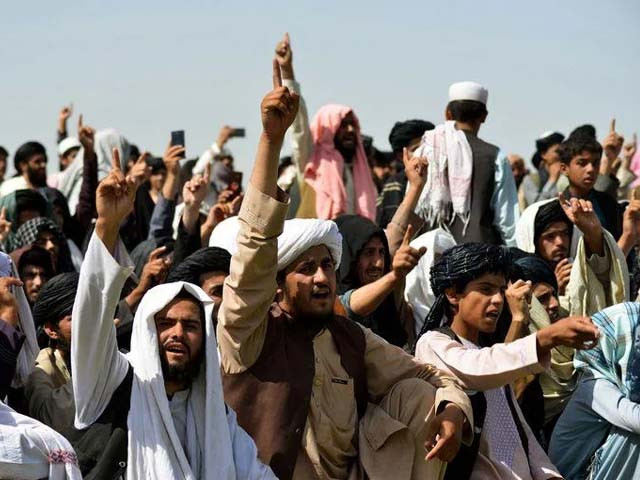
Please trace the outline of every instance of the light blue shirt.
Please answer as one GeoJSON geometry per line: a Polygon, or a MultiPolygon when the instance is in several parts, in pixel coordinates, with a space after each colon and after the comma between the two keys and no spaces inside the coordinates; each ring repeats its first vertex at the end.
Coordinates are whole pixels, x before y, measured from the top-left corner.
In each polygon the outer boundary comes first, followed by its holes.
{"type": "Polygon", "coordinates": [[[495,160],[494,190],[491,199],[491,206],[494,213],[494,220],[493,224],[500,233],[503,241],[507,246],[512,247],[516,246],[515,237],[515,225],[519,218],[519,208],[516,184],[507,158],[500,150],[495,160]]]}

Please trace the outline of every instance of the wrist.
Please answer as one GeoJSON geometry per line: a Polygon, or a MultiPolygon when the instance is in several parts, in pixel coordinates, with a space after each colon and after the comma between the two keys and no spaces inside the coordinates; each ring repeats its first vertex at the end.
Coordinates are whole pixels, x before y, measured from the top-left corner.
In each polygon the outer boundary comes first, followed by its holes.
{"type": "Polygon", "coordinates": [[[552,325],[538,331],[536,335],[537,344],[538,348],[544,352],[549,351],[555,344],[555,338],[553,325],[552,325]]]}
{"type": "Polygon", "coordinates": [[[261,134],[260,141],[266,144],[268,147],[280,150],[284,141],[285,131],[281,134],[277,134],[273,135],[268,133],[263,129],[261,134]]]}

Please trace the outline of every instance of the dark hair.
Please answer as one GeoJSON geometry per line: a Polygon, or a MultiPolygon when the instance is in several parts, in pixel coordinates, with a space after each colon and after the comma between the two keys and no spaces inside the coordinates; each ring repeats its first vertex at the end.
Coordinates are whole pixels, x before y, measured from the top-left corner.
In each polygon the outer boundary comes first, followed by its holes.
{"type": "Polygon", "coordinates": [[[400,122],[396,122],[390,132],[388,139],[394,153],[401,152],[403,148],[407,147],[414,139],[422,137],[425,131],[432,130],[436,127],[432,122],[416,119],[400,122]]]}
{"type": "Polygon", "coordinates": [[[17,172],[20,172],[20,164],[25,163],[29,161],[32,156],[41,154],[46,156],[46,152],[45,147],[41,144],[37,142],[33,141],[29,141],[20,146],[16,152],[14,156],[14,167],[17,172]]]}
{"type": "Polygon", "coordinates": [[[590,124],[585,124],[574,129],[570,134],[568,138],[583,137],[587,137],[591,138],[595,140],[596,138],[596,130],[594,126],[590,124]]]}
{"type": "Polygon", "coordinates": [[[151,169],[151,174],[154,175],[164,171],[165,173],[167,170],[166,166],[164,163],[163,159],[158,157],[147,157],[145,162],[151,169]]]}
{"type": "Polygon", "coordinates": [[[471,100],[456,100],[448,103],[447,108],[453,120],[466,123],[480,121],[487,113],[486,105],[480,102],[471,100]]]}
{"type": "Polygon", "coordinates": [[[594,154],[599,158],[602,154],[602,146],[592,137],[584,135],[579,135],[577,136],[571,136],[564,142],[560,146],[558,152],[560,159],[563,164],[568,165],[573,158],[585,151],[589,153],[594,154]]]}
{"type": "Polygon", "coordinates": [[[9,156],[9,152],[2,146],[0,146],[0,156],[8,157],[9,156]]]}
{"type": "Polygon", "coordinates": [[[381,151],[373,147],[373,166],[383,167],[390,166],[394,158],[393,152],[387,152],[381,151]]]}
{"type": "MultiPolygon", "coordinates": [[[[197,304],[199,310],[201,321],[204,322],[206,318],[203,303],[191,293],[184,288],[171,300],[173,301],[180,300],[184,300],[191,301],[197,304]]],[[[203,332],[205,332],[205,324],[202,322],[203,332]]],[[[204,346],[204,339],[203,344],[204,346]]]]}

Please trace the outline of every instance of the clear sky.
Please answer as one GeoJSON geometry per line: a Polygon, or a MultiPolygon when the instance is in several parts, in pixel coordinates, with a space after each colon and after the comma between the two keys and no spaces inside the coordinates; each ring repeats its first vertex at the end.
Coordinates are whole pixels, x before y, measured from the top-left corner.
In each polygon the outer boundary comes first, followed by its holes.
{"type": "Polygon", "coordinates": [[[499,1],[284,1],[210,2],[187,0],[53,2],[45,1],[3,2],[0,37],[0,143],[13,154],[22,141],[37,139],[46,145],[50,159],[55,157],[55,128],[59,107],[72,100],[76,110],[70,124],[73,134],[78,112],[95,128],[115,127],[142,148],[160,155],[168,142],[170,130],[185,129],[188,156],[197,156],[215,139],[221,124],[247,128],[247,138],[230,141],[238,169],[249,171],[260,131],[259,101],[270,88],[272,50],[285,31],[290,32],[296,72],[311,114],[324,103],[335,102],[352,106],[360,118],[363,132],[372,135],[377,148],[388,149],[388,132],[395,121],[413,118],[442,121],[449,83],[461,80],[476,80],[489,88],[489,116],[480,136],[510,152],[514,151],[530,158],[535,138],[546,129],[567,133],[578,124],[594,123],[601,138],[614,115],[620,132],[627,137],[640,128],[640,2],[635,0],[499,1]]]}

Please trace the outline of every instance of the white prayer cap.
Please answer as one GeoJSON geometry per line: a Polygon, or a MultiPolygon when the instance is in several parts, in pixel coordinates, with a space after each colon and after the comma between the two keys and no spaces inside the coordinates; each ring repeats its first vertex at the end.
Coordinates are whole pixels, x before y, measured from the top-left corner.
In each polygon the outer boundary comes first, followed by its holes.
{"type": "Polygon", "coordinates": [[[478,83],[470,81],[464,81],[452,84],[449,88],[449,101],[464,100],[470,100],[482,103],[486,105],[488,98],[488,90],[478,83]]]}
{"type": "Polygon", "coordinates": [[[210,237],[209,246],[225,249],[233,255],[237,252],[237,238],[240,227],[237,216],[232,216],[219,223],[214,229],[210,237]]]}
{"type": "Polygon", "coordinates": [[[58,144],[58,155],[64,155],[68,151],[73,148],[80,148],[82,145],[76,137],[67,137],[58,144]]]}

